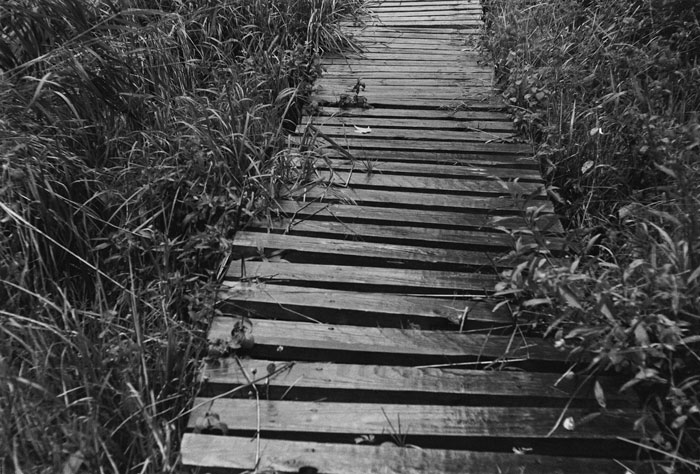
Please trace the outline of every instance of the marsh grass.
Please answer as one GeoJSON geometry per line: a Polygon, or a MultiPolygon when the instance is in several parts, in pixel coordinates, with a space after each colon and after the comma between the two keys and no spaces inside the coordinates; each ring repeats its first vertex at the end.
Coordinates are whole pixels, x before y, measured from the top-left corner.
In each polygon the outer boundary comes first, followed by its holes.
{"type": "Polygon", "coordinates": [[[360,2],[328,0],[277,0],[189,1],[7,0],[0,5],[0,350],[0,472],[176,472],[177,443],[185,409],[197,387],[194,375],[197,358],[205,347],[203,329],[215,311],[216,285],[232,235],[248,218],[266,210],[286,180],[296,178],[285,131],[301,112],[309,85],[320,72],[318,58],[324,51],[338,51],[351,45],[336,26],[342,18],[353,18],[360,2]]]}
{"type": "Polygon", "coordinates": [[[520,315],[553,336],[558,346],[577,352],[592,351],[595,357],[589,371],[618,371],[629,378],[625,388],[638,390],[658,425],[658,431],[645,433],[639,455],[655,455],[660,472],[698,472],[700,453],[700,227],[700,89],[700,8],[697,2],[682,0],[600,0],[570,1],[486,0],[488,32],[483,41],[495,61],[498,82],[520,128],[536,142],[542,170],[557,208],[569,230],[568,259],[555,261],[545,246],[519,248],[520,266],[504,275],[499,294],[514,297],[520,315]]]}

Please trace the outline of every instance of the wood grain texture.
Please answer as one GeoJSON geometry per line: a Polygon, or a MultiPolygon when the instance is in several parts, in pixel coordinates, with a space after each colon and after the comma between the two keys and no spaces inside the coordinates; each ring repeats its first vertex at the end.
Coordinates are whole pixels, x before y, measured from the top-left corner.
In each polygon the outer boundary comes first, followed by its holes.
{"type": "Polygon", "coordinates": [[[396,128],[405,130],[407,134],[416,129],[439,130],[479,131],[502,132],[514,132],[514,125],[508,121],[497,122],[493,121],[463,120],[448,119],[446,116],[444,120],[439,119],[431,120],[424,118],[396,118],[392,117],[350,116],[338,116],[307,118],[303,125],[310,123],[323,127],[332,126],[350,126],[396,128]]]}
{"type": "MultiPolygon", "coordinates": [[[[495,218],[487,214],[441,211],[374,207],[331,203],[305,202],[286,200],[281,200],[276,203],[275,215],[280,215],[292,218],[311,218],[315,216],[323,217],[344,222],[367,222],[412,225],[440,228],[454,228],[488,230],[500,226],[513,229],[527,228],[527,224],[521,216],[502,216],[495,218]]],[[[559,222],[556,216],[544,214],[534,223],[543,231],[559,232],[559,222]]]]}
{"type": "MultiPolygon", "coordinates": [[[[351,150],[356,149],[387,149],[393,152],[404,151],[419,151],[434,152],[437,148],[442,153],[450,152],[461,153],[464,158],[468,159],[469,153],[489,153],[501,155],[513,154],[518,155],[531,155],[532,151],[531,147],[525,144],[511,143],[458,143],[445,141],[396,140],[391,139],[381,140],[366,140],[361,137],[352,136],[337,142],[340,145],[351,150]]],[[[323,138],[318,139],[323,142],[323,138]]]]}
{"type": "MultiPolygon", "coordinates": [[[[455,131],[451,130],[419,130],[413,129],[391,128],[386,127],[381,124],[377,124],[366,133],[361,133],[356,130],[353,124],[343,124],[333,125],[327,123],[323,125],[323,133],[334,138],[357,137],[358,135],[365,139],[375,140],[398,139],[418,140],[427,141],[433,140],[467,142],[482,142],[490,140],[508,140],[514,137],[512,132],[506,132],[471,130],[464,129],[455,131]]],[[[302,125],[298,127],[298,133],[304,133],[306,127],[302,125]]]]}
{"type": "Polygon", "coordinates": [[[216,385],[218,390],[223,391],[248,383],[246,376],[267,374],[271,363],[275,370],[287,367],[261,384],[277,393],[283,393],[291,388],[286,399],[293,399],[312,400],[326,395],[332,401],[362,398],[367,401],[382,402],[411,399],[415,404],[427,400],[434,404],[540,407],[584,407],[595,409],[597,405],[593,389],[594,381],[601,385],[611,406],[632,408],[637,401],[632,393],[619,394],[620,379],[612,377],[600,377],[593,379],[575,377],[563,379],[557,374],[476,370],[456,368],[421,368],[379,365],[339,364],[320,362],[295,362],[287,364],[268,360],[222,358],[215,362],[207,363],[201,373],[206,383],[216,385]],[[294,393],[293,388],[304,389],[297,391],[300,395],[294,393]]]}
{"type": "MultiPolygon", "coordinates": [[[[404,225],[352,223],[322,220],[298,219],[280,218],[282,219],[260,219],[252,222],[247,229],[252,231],[294,235],[323,236],[339,239],[398,244],[439,248],[470,249],[475,250],[480,249],[493,254],[504,253],[515,248],[515,238],[501,232],[471,231],[411,226],[404,225]]],[[[544,239],[551,249],[561,248],[564,242],[559,238],[548,237],[544,239]]],[[[535,241],[528,235],[519,236],[522,243],[531,243],[535,241]]]]}
{"type": "Polygon", "coordinates": [[[469,292],[480,291],[486,293],[492,292],[498,279],[497,275],[476,274],[431,270],[412,270],[395,268],[358,267],[343,265],[319,264],[300,264],[277,262],[233,261],[227,274],[227,278],[238,280],[277,282],[309,282],[403,288],[405,293],[429,290],[440,290],[444,292],[469,292]]]}
{"type": "Polygon", "coordinates": [[[385,261],[400,265],[409,266],[414,262],[439,265],[446,264],[468,268],[480,267],[491,268],[495,261],[488,254],[482,251],[454,250],[369,242],[352,241],[319,237],[312,237],[250,232],[238,232],[234,240],[236,250],[235,254],[240,257],[250,257],[265,253],[272,250],[283,250],[305,254],[318,254],[322,256],[373,258],[378,262],[385,261]]]}
{"type": "MultiPolygon", "coordinates": [[[[499,360],[527,358],[540,361],[563,362],[567,360],[567,355],[553,347],[550,341],[535,339],[525,339],[519,336],[498,336],[447,331],[345,326],[291,321],[252,319],[255,342],[253,350],[256,354],[267,353],[272,349],[272,355],[280,347],[291,352],[295,347],[309,358],[315,350],[323,357],[323,351],[334,351],[357,355],[366,354],[401,355],[410,357],[416,362],[408,365],[425,365],[421,361],[432,359],[445,363],[456,360],[499,360]]],[[[210,341],[228,340],[236,318],[214,317],[208,336],[210,341]]]]}
{"type": "MultiPolygon", "coordinates": [[[[266,401],[260,400],[260,429],[264,432],[292,432],[364,435],[384,435],[391,432],[391,424],[397,425],[399,418],[408,431],[408,441],[413,436],[455,437],[459,438],[480,437],[531,439],[543,439],[555,425],[561,414],[561,409],[556,408],[520,407],[468,407],[428,405],[345,403],[328,403],[289,401],[266,401]]],[[[592,439],[616,442],[619,436],[627,437],[634,436],[632,428],[636,415],[633,411],[610,410],[591,421],[573,430],[568,430],[561,426],[551,434],[550,439],[592,439]]],[[[253,431],[257,428],[256,401],[241,399],[217,399],[209,407],[203,399],[195,399],[195,408],[187,428],[194,428],[194,421],[208,412],[218,414],[223,422],[236,431],[253,431]]],[[[588,412],[578,409],[569,409],[566,414],[576,420],[581,420],[588,412]]]]}
{"type": "MultiPolygon", "coordinates": [[[[302,466],[314,467],[324,474],[472,474],[491,473],[514,474],[619,474],[623,471],[618,463],[610,460],[532,455],[518,455],[511,453],[494,453],[452,450],[402,448],[388,444],[376,446],[264,439],[261,444],[259,465],[255,465],[257,458],[256,443],[249,437],[228,437],[200,434],[186,433],[182,442],[182,464],[187,467],[200,467],[212,472],[252,471],[257,467],[263,472],[298,472],[302,466]]],[[[645,473],[637,463],[625,462],[631,469],[640,474],[645,473]]]]}
{"type": "Polygon", "coordinates": [[[372,169],[363,172],[362,168],[349,171],[316,169],[315,174],[325,185],[333,185],[393,190],[412,190],[416,192],[437,192],[445,194],[467,194],[477,196],[509,196],[514,195],[545,196],[542,183],[521,182],[513,180],[508,181],[497,179],[471,179],[467,177],[457,178],[417,176],[409,175],[396,175],[377,173],[372,169]]]}
{"type": "Polygon", "coordinates": [[[378,161],[366,162],[359,160],[324,158],[317,158],[311,157],[306,162],[316,169],[345,171],[368,172],[384,175],[402,174],[400,175],[435,177],[455,177],[467,179],[494,179],[513,180],[517,178],[520,183],[526,182],[543,183],[541,175],[535,171],[512,168],[477,166],[466,164],[455,163],[447,165],[439,164],[432,164],[378,161]]]}
{"type": "Polygon", "coordinates": [[[330,323],[346,320],[347,324],[389,327],[404,327],[415,324],[425,328],[445,327],[458,328],[465,314],[464,329],[510,325],[514,322],[506,308],[502,307],[496,312],[492,311],[495,301],[476,301],[471,299],[454,297],[446,298],[385,293],[362,292],[267,284],[263,282],[243,282],[225,281],[220,294],[222,311],[237,314],[244,313],[270,318],[280,318],[304,321],[307,317],[330,323]]]}
{"type": "Polygon", "coordinates": [[[398,207],[405,207],[428,208],[438,210],[460,211],[477,210],[489,211],[494,213],[511,212],[516,213],[521,211],[524,207],[534,205],[541,206],[545,212],[552,212],[553,208],[550,202],[543,200],[539,203],[537,198],[528,204],[523,197],[504,196],[491,197],[458,195],[423,192],[414,192],[390,190],[318,186],[304,187],[293,190],[285,191],[285,195],[302,200],[318,200],[326,202],[341,202],[357,204],[386,205],[398,207]]]}

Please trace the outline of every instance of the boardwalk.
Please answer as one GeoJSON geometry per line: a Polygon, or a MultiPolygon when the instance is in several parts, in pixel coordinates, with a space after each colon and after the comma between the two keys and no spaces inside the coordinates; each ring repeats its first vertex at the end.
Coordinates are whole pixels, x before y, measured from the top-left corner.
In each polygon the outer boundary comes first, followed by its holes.
{"type": "MultiPolygon", "coordinates": [[[[512,244],[509,236],[495,227],[519,228],[528,207],[551,211],[530,146],[514,141],[511,122],[492,90],[492,68],[479,63],[475,45],[482,15],[479,2],[463,0],[388,0],[370,5],[371,15],[364,26],[349,25],[363,53],[324,60],[325,73],[316,86],[319,116],[305,117],[297,132],[299,139],[313,135],[328,145],[323,159],[300,165],[312,183],[292,188],[271,217],[254,222],[235,237],[236,257],[227,276],[222,313],[211,326],[209,340],[243,345],[243,352],[208,363],[203,369],[204,389],[191,414],[181,450],[184,465],[206,472],[242,471],[356,474],[383,473],[624,473],[624,468],[610,458],[634,459],[635,451],[619,437],[634,438],[635,400],[617,394],[614,379],[598,379],[607,396],[607,409],[601,410],[592,391],[593,384],[561,376],[572,363],[548,342],[516,332],[506,307],[494,311],[493,290],[498,271],[511,265],[503,256],[512,244]]],[[[543,224],[557,231],[559,223],[553,218],[543,224]]]]}

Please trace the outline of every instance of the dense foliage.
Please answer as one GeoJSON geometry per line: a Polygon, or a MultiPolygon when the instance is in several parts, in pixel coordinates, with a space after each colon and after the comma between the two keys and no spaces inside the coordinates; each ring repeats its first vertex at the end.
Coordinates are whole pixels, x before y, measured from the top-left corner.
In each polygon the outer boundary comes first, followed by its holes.
{"type": "MultiPolygon", "coordinates": [[[[591,370],[616,370],[629,376],[626,388],[635,387],[646,399],[660,430],[646,434],[645,451],[664,457],[663,473],[700,469],[700,297],[700,4],[693,0],[489,0],[485,2],[489,33],[484,40],[495,61],[498,83],[522,130],[534,140],[550,193],[570,233],[566,259],[556,259],[542,246],[519,245],[520,266],[505,275],[499,293],[514,297],[520,316],[543,324],[559,346],[594,352],[591,370]]],[[[530,212],[536,228],[537,212],[530,212]]]]}
{"type": "Polygon", "coordinates": [[[184,410],[195,388],[193,364],[202,346],[202,328],[214,310],[217,273],[225,257],[231,235],[246,218],[263,209],[275,195],[278,183],[289,173],[284,118],[295,118],[306,86],[318,73],[318,55],[348,43],[335,26],[341,18],[352,16],[359,2],[327,0],[4,0],[0,5],[0,458],[0,472],[171,472],[177,467],[177,435],[184,410]]]}

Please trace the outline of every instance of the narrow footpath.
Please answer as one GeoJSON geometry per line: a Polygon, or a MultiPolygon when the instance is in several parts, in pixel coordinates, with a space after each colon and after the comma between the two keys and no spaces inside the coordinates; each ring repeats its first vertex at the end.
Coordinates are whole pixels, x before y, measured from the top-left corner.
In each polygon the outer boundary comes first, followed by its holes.
{"type": "Polygon", "coordinates": [[[573,363],[549,341],[527,336],[514,322],[507,308],[492,299],[498,272],[512,265],[505,257],[513,241],[503,229],[523,229],[528,211],[546,215],[538,222],[555,244],[559,228],[530,147],[514,138],[513,126],[493,88],[493,68],[480,62],[476,45],[481,24],[481,4],[476,0],[388,0],[371,3],[363,25],[346,25],[363,51],[343,57],[324,57],[324,74],[315,87],[318,115],[305,117],[295,136],[302,142],[313,136],[327,145],[323,159],[297,161],[307,180],[288,191],[275,212],[235,235],[236,255],[227,275],[222,315],[214,319],[208,338],[213,343],[242,349],[206,363],[201,372],[204,391],[195,402],[181,448],[183,464],[196,472],[231,472],[367,474],[450,473],[625,473],[625,466],[634,466],[635,447],[620,438],[636,439],[637,401],[617,393],[616,379],[598,378],[607,398],[604,410],[595,398],[594,381],[562,376],[573,363]]]}

